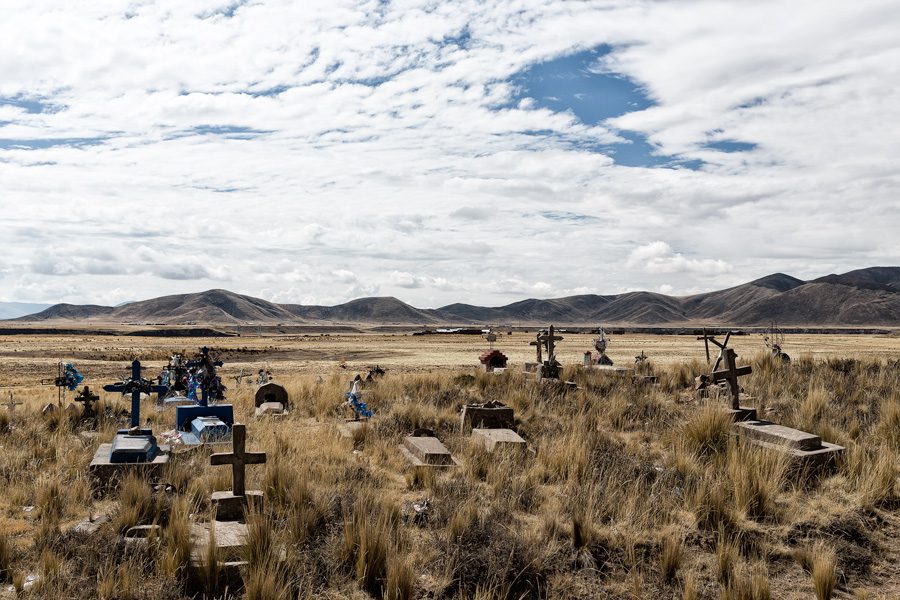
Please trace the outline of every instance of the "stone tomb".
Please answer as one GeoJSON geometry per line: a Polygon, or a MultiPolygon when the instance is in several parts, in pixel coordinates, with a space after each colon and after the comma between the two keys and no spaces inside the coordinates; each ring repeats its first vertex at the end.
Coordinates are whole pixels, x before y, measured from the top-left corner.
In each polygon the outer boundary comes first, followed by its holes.
{"type": "Polygon", "coordinates": [[[483,404],[468,404],[463,406],[460,418],[460,431],[464,433],[473,428],[515,428],[515,423],[513,409],[500,402],[488,402],[483,404]]]}
{"type": "Polygon", "coordinates": [[[477,443],[483,446],[488,452],[492,452],[498,448],[516,448],[525,449],[527,445],[524,439],[519,436],[516,432],[510,429],[484,429],[476,428],[472,430],[472,439],[477,443]]]}
{"type": "Polygon", "coordinates": [[[282,386],[276,383],[270,381],[258,387],[255,396],[255,415],[258,417],[265,415],[281,415],[286,413],[289,408],[289,398],[286,389],[282,386]]]}
{"type": "Polygon", "coordinates": [[[436,437],[421,434],[405,437],[402,445],[399,446],[401,452],[413,467],[418,467],[446,468],[460,465],[458,461],[453,457],[449,451],[436,437]]]}
{"type": "Polygon", "coordinates": [[[232,427],[234,423],[233,404],[205,405],[176,405],[176,429],[180,432],[182,442],[187,445],[213,444],[230,442],[232,438],[232,427]]]}
{"type": "Polygon", "coordinates": [[[135,359],[131,366],[131,377],[121,383],[104,386],[105,391],[131,394],[131,428],[118,431],[112,442],[99,445],[89,468],[89,472],[94,479],[104,487],[112,486],[118,481],[117,477],[125,472],[136,471],[149,478],[157,477],[169,460],[170,447],[158,445],[151,429],[139,427],[141,394],[155,391],[159,393],[159,386],[155,386],[147,380],[141,378],[141,363],[135,359]]]}
{"type": "Polygon", "coordinates": [[[822,441],[819,436],[762,420],[737,421],[734,426],[739,435],[748,439],[756,445],[788,454],[792,461],[797,461],[805,467],[818,467],[828,465],[843,453],[844,447],[822,441]]]}

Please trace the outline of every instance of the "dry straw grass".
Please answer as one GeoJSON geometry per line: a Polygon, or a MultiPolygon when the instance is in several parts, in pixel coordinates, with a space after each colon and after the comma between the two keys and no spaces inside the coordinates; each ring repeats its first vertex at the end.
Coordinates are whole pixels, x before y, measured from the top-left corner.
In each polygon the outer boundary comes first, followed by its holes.
{"type": "MultiPolygon", "coordinates": [[[[41,575],[44,597],[78,588],[84,597],[149,599],[216,598],[639,598],[654,597],[763,599],[802,580],[808,588],[787,590],[800,597],[834,598],[837,579],[859,598],[880,588],[900,590],[900,575],[874,546],[900,533],[897,478],[900,438],[900,376],[896,364],[873,361],[823,361],[801,356],[789,367],[761,355],[752,359],[754,373],[743,382],[775,422],[807,429],[848,446],[846,456],[833,473],[798,473],[780,455],[740,442],[715,402],[697,405],[686,392],[706,364],[650,365],[661,385],[644,387],[622,378],[566,368],[581,390],[534,384],[513,369],[496,376],[470,372],[394,373],[365,388],[365,399],[377,416],[350,439],[339,436],[335,426],[349,416],[340,408],[351,372],[337,369],[317,375],[283,376],[296,410],[280,422],[252,420],[252,387],[231,390],[239,419],[248,423],[250,449],[268,452],[267,465],[248,468],[248,487],[265,491],[265,510],[248,518],[250,541],[239,587],[226,578],[213,550],[192,568],[191,521],[206,518],[210,492],[230,487],[230,470],[209,467],[207,448],[180,454],[163,476],[177,494],[153,494],[146,480],[128,477],[111,496],[93,497],[84,472],[97,443],[81,440],[78,426],[59,420],[47,423],[24,409],[0,424],[0,482],[0,579],[21,588],[27,574],[41,575]],[[499,400],[515,409],[518,432],[528,440],[532,451],[488,453],[459,432],[458,412],[463,403],[499,400]],[[431,428],[463,464],[445,471],[408,470],[396,447],[414,428],[431,428]],[[163,526],[153,550],[123,552],[117,535],[138,524],[163,526]],[[113,519],[91,537],[71,533],[73,523],[98,512],[113,519]],[[401,505],[427,497],[432,508],[425,520],[401,519],[401,505]]],[[[144,411],[158,431],[171,428],[172,416],[147,403],[144,411]]],[[[99,423],[100,439],[109,440],[117,424],[114,417],[99,423]]]]}

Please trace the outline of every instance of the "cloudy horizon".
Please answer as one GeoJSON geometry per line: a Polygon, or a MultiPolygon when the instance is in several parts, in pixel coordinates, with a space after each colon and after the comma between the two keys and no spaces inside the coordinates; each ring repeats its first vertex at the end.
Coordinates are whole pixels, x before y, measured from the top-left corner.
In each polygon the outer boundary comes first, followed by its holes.
{"type": "Polygon", "coordinates": [[[499,306],[524,298],[644,290],[679,295],[722,289],[779,271],[805,280],[865,267],[900,265],[900,168],[900,5],[884,1],[842,2],[584,2],[509,0],[502,2],[321,2],[188,0],[173,6],[148,0],[128,4],[90,0],[71,5],[13,0],[5,4],[0,62],[1,301],[108,304],[220,288],[283,303],[334,304],[364,296],[393,296],[420,308],[459,302],[499,306]]]}

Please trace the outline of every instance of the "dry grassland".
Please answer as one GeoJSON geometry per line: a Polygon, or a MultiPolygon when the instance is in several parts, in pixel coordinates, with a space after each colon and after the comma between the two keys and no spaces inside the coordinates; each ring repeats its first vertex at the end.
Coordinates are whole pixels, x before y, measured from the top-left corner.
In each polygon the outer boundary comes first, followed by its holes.
{"type": "MultiPolygon", "coordinates": [[[[58,359],[76,362],[96,389],[124,375],[128,360],[137,355],[154,375],[172,350],[192,354],[204,340],[92,337],[0,337],[0,378],[26,406],[0,418],[0,598],[182,599],[187,598],[652,598],[711,599],[900,598],[900,345],[896,337],[789,336],[786,351],[796,358],[791,366],[776,364],[763,353],[759,336],[736,337],[733,346],[755,369],[743,384],[770,420],[809,431],[848,448],[833,474],[796,473],[781,456],[738,443],[716,405],[699,406],[688,393],[693,377],[705,369],[702,344],[691,337],[615,336],[611,345],[612,359],[627,365],[643,349],[660,379],[658,388],[568,366],[565,376],[579,383],[579,392],[533,383],[515,368],[496,376],[476,373],[472,365],[485,342],[474,336],[365,336],[212,339],[205,342],[225,355],[223,373],[239,420],[248,423],[248,447],[268,452],[267,465],[248,468],[248,487],[266,491],[266,510],[250,519],[251,542],[241,589],[211,568],[190,568],[189,515],[206,515],[210,491],[230,488],[230,469],[208,466],[209,449],[179,450],[164,477],[175,492],[153,494],[145,481],[129,480],[114,495],[98,496],[91,488],[86,469],[98,442],[110,440],[128,403],[116,395],[103,396],[109,415],[98,424],[99,439],[85,439],[78,424],[40,419],[37,408],[55,398],[55,388],[33,385],[40,377],[53,377],[58,359]],[[518,432],[529,442],[532,452],[487,454],[458,431],[458,411],[463,403],[499,400],[515,408],[518,432]],[[282,421],[252,419],[252,385],[234,387],[228,376],[267,365],[290,393],[295,409],[282,421]],[[444,473],[409,470],[396,446],[417,427],[431,428],[463,464],[444,473]],[[348,415],[341,406],[351,376],[374,362],[389,368],[386,376],[366,389],[364,397],[377,416],[351,440],[336,430],[348,415]],[[142,547],[126,547],[119,534],[141,522],[163,524],[161,536],[142,547]],[[112,519],[91,536],[72,532],[74,523],[101,513],[112,519]],[[432,504],[426,522],[404,520],[404,505],[425,498],[432,504]]],[[[526,334],[514,334],[496,344],[515,364],[534,359],[526,334]]],[[[157,433],[173,428],[175,409],[160,409],[147,400],[142,412],[157,433]]],[[[592,336],[567,335],[559,350],[564,363],[578,363],[592,336]]]]}

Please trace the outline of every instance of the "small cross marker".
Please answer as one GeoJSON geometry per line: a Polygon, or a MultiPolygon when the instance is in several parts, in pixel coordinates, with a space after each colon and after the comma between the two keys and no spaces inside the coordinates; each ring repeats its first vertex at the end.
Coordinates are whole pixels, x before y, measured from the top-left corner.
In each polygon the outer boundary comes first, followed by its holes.
{"type": "Polygon", "coordinates": [[[9,398],[8,402],[4,403],[3,406],[5,406],[9,412],[14,412],[16,406],[22,405],[22,402],[18,402],[14,401],[13,394],[11,390],[9,393],[9,398]]]}

